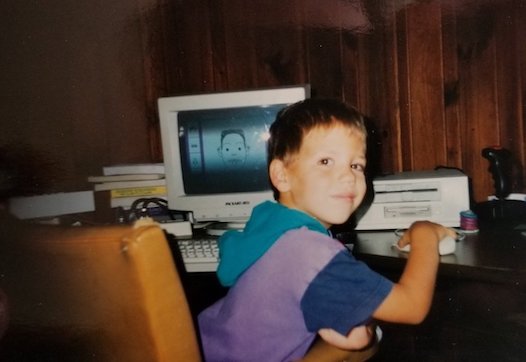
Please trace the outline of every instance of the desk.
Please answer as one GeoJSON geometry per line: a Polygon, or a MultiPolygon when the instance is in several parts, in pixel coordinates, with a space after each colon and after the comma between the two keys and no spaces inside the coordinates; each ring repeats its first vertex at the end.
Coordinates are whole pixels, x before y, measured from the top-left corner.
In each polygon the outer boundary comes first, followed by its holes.
{"type": "MultiPolygon", "coordinates": [[[[503,283],[523,287],[526,282],[526,237],[516,230],[508,230],[500,229],[487,229],[475,234],[467,234],[463,240],[457,242],[455,253],[441,257],[438,273],[440,277],[451,277],[488,282],[503,283]]],[[[353,240],[353,252],[358,258],[363,260],[373,267],[388,268],[402,270],[408,254],[399,251],[391,246],[398,238],[393,231],[384,231],[380,232],[359,232],[353,240]]]]}
{"type": "MultiPolygon", "coordinates": [[[[381,323],[384,335],[379,351],[372,361],[463,361],[522,361],[526,353],[526,239],[520,232],[497,228],[483,230],[477,234],[467,235],[465,239],[457,243],[455,254],[441,257],[434,299],[430,313],[422,324],[415,326],[381,323]]],[[[397,238],[393,231],[383,232],[362,232],[342,237],[344,243],[352,243],[354,255],[368,264],[371,268],[393,280],[398,280],[406,261],[407,255],[391,247],[397,238]]],[[[184,280],[192,310],[196,314],[226,293],[227,289],[220,286],[214,273],[187,273],[184,280]]]]}
{"type": "MultiPolygon", "coordinates": [[[[503,228],[487,228],[476,234],[470,234],[456,244],[456,250],[454,254],[441,257],[433,303],[430,313],[422,324],[415,326],[398,325],[382,323],[385,338],[374,361],[391,361],[395,355],[397,360],[417,361],[521,361],[526,354],[526,239],[519,231],[503,228]]],[[[394,280],[398,279],[406,262],[407,254],[390,247],[398,238],[393,231],[361,232],[343,241],[352,242],[354,255],[375,270],[394,280]]]]}
{"type": "MultiPolygon", "coordinates": [[[[502,228],[487,228],[476,234],[467,234],[463,240],[457,242],[455,254],[441,256],[438,274],[439,279],[451,278],[461,280],[469,280],[479,283],[505,284],[508,289],[522,291],[526,283],[526,238],[519,231],[502,228]]],[[[351,244],[354,256],[365,262],[372,268],[382,273],[388,273],[395,277],[401,273],[407,258],[407,254],[399,251],[392,247],[398,238],[393,231],[372,231],[342,234],[341,241],[347,244],[351,244]]],[[[220,286],[214,273],[185,273],[184,269],[180,272],[186,275],[187,284],[192,291],[200,295],[195,304],[197,312],[225,293],[226,289],[220,286]],[[207,291],[203,295],[201,285],[207,285],[207,291]],[[215,295],[203,299],[203,296],[209,296],[213,290],[215,295]]]]}

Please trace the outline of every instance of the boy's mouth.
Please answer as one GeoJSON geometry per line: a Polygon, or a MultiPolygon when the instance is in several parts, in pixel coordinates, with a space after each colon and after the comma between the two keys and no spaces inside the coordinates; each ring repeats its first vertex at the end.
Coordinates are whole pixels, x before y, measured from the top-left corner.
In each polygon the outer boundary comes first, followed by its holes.
{"type": "Polygon", "coordinates": [[[334,198],[351,202],[353,202],[355,198],[356,198],[354,194],[351,194],[346,193],[342,194],[338,194],[334,195],[334,198]]]}

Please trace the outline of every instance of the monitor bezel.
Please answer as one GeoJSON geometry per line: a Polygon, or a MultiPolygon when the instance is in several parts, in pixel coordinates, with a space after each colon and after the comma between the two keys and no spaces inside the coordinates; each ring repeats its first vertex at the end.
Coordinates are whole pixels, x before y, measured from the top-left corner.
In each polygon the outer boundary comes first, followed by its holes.
{"type": "Polygon", "coordinates": [[[190,195],[186,194],[184,188],[178,132],[179,128],[177,117],[178,112],[192,110],[200,110],[263,106],[278,104],[291,104],[310,97],[310,85],[297,85],[284,87],[228,92],[209,93],[164,97],[158,99],[158,105],[162,146],[166,177],[168,207],[173,210],[183,211],[189,213],[189,219],[194,222],[246,222],[254,206],[266,200],[273,200],[273,194],[269,183],[269,189],[264,191],[217,194],[190,195]]]}

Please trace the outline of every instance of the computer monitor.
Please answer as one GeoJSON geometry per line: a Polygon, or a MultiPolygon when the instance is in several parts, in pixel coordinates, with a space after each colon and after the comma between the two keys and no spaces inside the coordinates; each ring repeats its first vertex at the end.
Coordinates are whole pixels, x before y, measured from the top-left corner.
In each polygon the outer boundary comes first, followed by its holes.
{"type": "Polygon", "coordinates": [[[196,223],[213,221],[224,223],[245,223],[249,216],[253,207],[264,200],[272,200],[273,196],[268,177],[267,166],[267,142],[269,135],[268,131],[278,112],[285,106],[310,97],[310,87],[307,85],[278,88],[167,97],[158,99],[162,145],[166,176],[168,205],[170,209],[188,212],[190,220],[196,223]]]}

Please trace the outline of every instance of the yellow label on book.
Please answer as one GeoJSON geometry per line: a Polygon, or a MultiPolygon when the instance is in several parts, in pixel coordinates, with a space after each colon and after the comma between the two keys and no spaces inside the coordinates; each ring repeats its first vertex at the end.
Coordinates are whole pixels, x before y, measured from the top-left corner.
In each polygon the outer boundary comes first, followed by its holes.
{"type": "Polygon", "coordinates": [[[166,186],[147,186],[145,187],[139,187],[119,189],[115,189],[110,191],[111,198],[130,197],[143,197],[163,195],[167,194],[166,186]]]}

